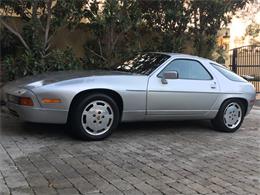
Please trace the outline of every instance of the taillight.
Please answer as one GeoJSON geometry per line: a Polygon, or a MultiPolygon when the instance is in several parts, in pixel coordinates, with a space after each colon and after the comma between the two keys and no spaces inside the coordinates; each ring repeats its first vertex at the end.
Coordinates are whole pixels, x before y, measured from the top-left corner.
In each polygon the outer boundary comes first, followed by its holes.
{"type": "Polygon", "coordinates": [[[19,97],[19,105],[28,106],[33,106],[34,105],[32,99],[28,97],[19,97]]]}

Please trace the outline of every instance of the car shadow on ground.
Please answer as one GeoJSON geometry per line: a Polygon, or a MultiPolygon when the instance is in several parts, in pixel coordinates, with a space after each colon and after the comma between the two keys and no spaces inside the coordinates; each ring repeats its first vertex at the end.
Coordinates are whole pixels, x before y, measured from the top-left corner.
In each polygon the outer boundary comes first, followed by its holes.
{"type": "MultiPolygon", "coordinates": [[[[149,122],[141,122],[121,123],[116,130],[112,134],[113,137],[123,137],[128,136],[126,137],[138,136],[138,135],[142,136],[146,134],[148,135],[152,134],[156,136],[156,135],[167,134],[171,132],[175,133],[182,132],[189,133],[187,132],[199,131],[208,132],[212,131],[211,125],[210,125],[209,121],[202,121],[196,120],[198,121],[171,121],[149,122]]],[[[52,138],[57,137],[64,139],[77,139],[69,132],[74,131],[66,125],[50,124],[35,123],[21,122],[13,118],[7,117],[1,117],[2,121],[1,126],[1,135],[22,136],[33,137],[37,138],[46,137],[52,138]]]]}
{"type": "Polygon", "coordinates": [[[122,127],[122,130],[134,130],[145,129],[149,131],[156,131],[159,129],[163,130],[165,129],[169,130],[170,129],[188,129],[192,128],[201,129],[209,128],[210,126],[209,121],[203,120],[188,120],[186,121],[161,121],[143,122],[139,122],[121,123],[119,126],[120,130],[122,127]]]}
{"type": "Polygon", "coordinates": [[[113,134],[113,136],[118,136],[123,137],[130,136],[145,135],[145,134],[149,135],[153,134],[154,136],[158,135],[180,133],[204,132],[213,132],[212,127],[209,121],[203,120],[197,120],[195,121],[168,121],[146,122],[138,122],[124,123],[120,124],[113,134]]]}
{"type": "Polygon", "coordinates": [[[12,136],[29,136],[27,137],[36,136],[46,136],[53,137],[62,136],[66,137],[67,136],[66,125],[49,124],[35,123],[23,122],[18,119],[14,117],[9,116],[8,114],[2,113],[1,112],[0,119],[0,133],[1,135],[12,136]]]}

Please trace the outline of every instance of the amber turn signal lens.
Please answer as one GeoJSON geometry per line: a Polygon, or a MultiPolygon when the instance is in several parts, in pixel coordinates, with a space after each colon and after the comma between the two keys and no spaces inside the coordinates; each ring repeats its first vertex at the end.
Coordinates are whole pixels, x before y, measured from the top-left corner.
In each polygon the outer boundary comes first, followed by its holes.
{"type": "Polygon", "coordinates": [[[59,99],[54,99],[44,98],[43,100],[42,98],[42,103],[48,104],[49,103],[61,103],[61,100],[59,99]]]}
{"type": "Polygon", "coordinates": [[[20,105],[29,106],[33,106],[34,105],[32,99],[28,97],[20,97],[19,99],[19,103],[20,105]]]}

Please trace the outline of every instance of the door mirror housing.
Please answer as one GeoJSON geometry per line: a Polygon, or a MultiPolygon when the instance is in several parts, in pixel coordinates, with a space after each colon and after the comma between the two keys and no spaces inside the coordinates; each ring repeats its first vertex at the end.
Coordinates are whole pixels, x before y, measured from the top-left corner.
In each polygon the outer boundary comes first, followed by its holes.
{"type": "Polygon", "coordinates": [[[163,73],[161,79],[162,84],[167,84],[167,82],[168,84],[167,79],[178,79],[178,72],[176,71],[166,71],[164,72],[163,73]]]}

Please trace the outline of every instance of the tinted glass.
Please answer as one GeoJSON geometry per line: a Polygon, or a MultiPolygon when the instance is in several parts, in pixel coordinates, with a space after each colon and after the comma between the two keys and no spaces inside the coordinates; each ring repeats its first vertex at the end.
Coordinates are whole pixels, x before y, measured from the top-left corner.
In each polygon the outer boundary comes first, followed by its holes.
{"type": "Polygon", "coordinates": [[[133,73],[149,75],[151,73],[158,67],[168,59],[170,58],[170,56],[162,54],[152,53],[147,53],[143,54],[140,54],[136,56],[136,57],[125,62],[121,65],[116,68],[117,70],[129,72],[133,73]]]}
{"type": "MultiPolygon", "coordinates": [[[[211,80],[212,78],[210,75],[202,65],[198,62],[194,60],[178,59],[177,60],[173,60],[163,71],[177,71],[180,79],[185,79],[202,80],[211,80]]],[[[159,76],[163,75],[162,74],[161,72],[159,76]]]]}
{"type": "Polygon", "coordinates": [[[245,80],[233,72],[219,65],[218,65],[211,63],[217,70],[227,78],[233,81],[244,82],[245,82],[245,80]]]}

